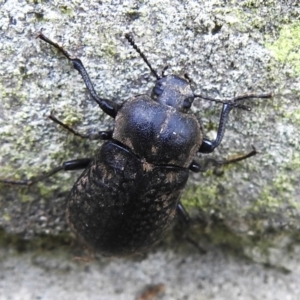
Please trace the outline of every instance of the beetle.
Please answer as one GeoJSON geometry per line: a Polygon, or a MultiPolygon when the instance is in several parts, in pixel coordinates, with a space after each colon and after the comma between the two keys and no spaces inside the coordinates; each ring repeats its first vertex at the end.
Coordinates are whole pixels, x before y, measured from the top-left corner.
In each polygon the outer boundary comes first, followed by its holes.
{"type": "MultiPolygon", "coordinates": [[[[97,138],[105,141],[93,158],[85,158],[67,161],[60,166],[47,173],[32,180],[17,181],[5,179],[0,182],[23,185],[30,185],[62,170],[67,171],[84,169],[68,195],[66,212],[67,220],[72,230],[79,239],[92,250],[107,256],[123,256],[145,251],[156,242],[160,240],[177,213],[188,223],[189,217],[181,202],[180,197],[188,179],[190,170],[196,172],[204,171],[206,168],[195,161],[196,153],[211,153],[221,143],[230,111],[234,108],[250,110],[250,107],[241,104],[241,100],[257,98],[271,98],[273,94],[247,94],[224,101],[195,94],[191,87],[191,81],[188,76],[165,75],[165,67],[160,77],[152,67],[146,57],[136,45],[131,35],[126,33],[125,37],[150,69],[156,80],[151,96],[141,95],[129,99],[121,104],[99,97],[96,92],[85,68],[80,59],[71,57],[66,50],[40,32],[37,37],[59,50],[73,65],[80,74],[92,98],[106,114],[115,119],[115,125],[113,131],[100,131],[97,138]],[[216,139],[212,141],[204,137],[203,130],[200,122],[194,114],[189,112],[195,97],[222,103],[222,109],[216,139]]],[[[82,135],[60,121],[51,114],[49,118],[71,132],[84,138],[93,138],[88,135],[82,135]]],[[[256,154],[255,148],[247,154],[224,162],[213,161],[214,164],[224,164],[242,160],[256,154]]]]}

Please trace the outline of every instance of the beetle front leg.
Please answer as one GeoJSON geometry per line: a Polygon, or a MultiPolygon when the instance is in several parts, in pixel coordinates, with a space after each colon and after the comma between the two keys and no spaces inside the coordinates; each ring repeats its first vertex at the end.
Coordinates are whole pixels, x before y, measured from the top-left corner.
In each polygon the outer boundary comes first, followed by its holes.
{"type": "Polygon", "coordinates": [[[46,173],[31,180],[22,180],[18,181],[5,179],[4,180],[0,180],[0,183],[29,186],[34,184],[44,179],[48,178],[62,170],[67,171],[71,171],[76,170],[83,169],[87,167],[91,161],[91,159],[89,158],[81,158],[83,159],[78,159],[64,162],[61,166],[57,167],[46,173]]]}
{"type": "Polygon", "coordinates": [[[203,139],[203,141],[198,151],[202,153],[209,153],[213,152],[215,148],[219,146],[223,138],[226,126],[226,125],[230,111],[235,107],[231,104],[227,103],[223,105],[222,110],[220,117],[218,130],[216,139],[213,141],[211,141],[207,139],[203,139]]]}
{"type": "Polygon", "coordinates": [[[222,111],[220,117],[218,130],[216,139],[213,141],[207,140],[209,139],[204,139],[198,151],[201,153],[209,153],[213,152],[215,148],[219,146],[223,138],[230,111],[234,108],[237,108],[249,111],[251,110],[251,108],[242,104],[239,104],[239,101],[249,99],[263,98],[267,99],[272,98],[272,93],[268,93],[266,94],[247,94],[239,96],[227,101],[223,101],[218,99],[214,99],[209,97],[204,97],[199,95],[195,95],[195,97],[199,97],[208,100],[220,103],[223,103],[222,111]]]}
{"type": "Polygon", "coordinates": [[[37,36],[37,37],[41,39],[47,43],[53,46],[61,52],[68,60],[72,62],[75,69],[80,73],[87,88],[94,101],[96,101],[104,112],[114,118],[115,118],[120,106],[110,100],[102,98],[99,97],[96,92],[84,66],[80,59],[76,58],[72,58],[69,54],[65,49],[49,39],[41,32],[39,32],[37,36]]]}

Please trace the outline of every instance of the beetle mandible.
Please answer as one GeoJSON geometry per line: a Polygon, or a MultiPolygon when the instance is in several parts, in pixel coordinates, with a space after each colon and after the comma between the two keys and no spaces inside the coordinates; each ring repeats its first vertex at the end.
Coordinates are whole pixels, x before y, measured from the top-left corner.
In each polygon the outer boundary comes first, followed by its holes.
{"type": "MultiPolygon", "coordinates": [[[[163,71],[160,77],[128,33],[124,36],[139,54],[157,79],[151,95],[140,95],[132,98],[121,104],[99,97],[96,93],[92,83],[80,59],[71,57],[67,51],[40,32],[37,37],[55,47],[69,60],[80,74],[92,98],[106,114],[115,119],[114,131],[100,131],[98,138],[105,141],[93,158],[85,158],[68,161],[48,173],[31,180],[16,181],[12,180],[0,180],[3,183],[30,185],[63,170],[67,171],[81,169],[85,169],[72,188],[67,199],[67,220],[72,230],[83,243],[95,251],[108,256],[122,256],[144,251],[161,238],[173,219],[177,212],[188,223],[189,217],[180,200],[180,196],[187,182],[190,170],[196,172],[204,171],[206,166],[200,166],[194,159],[196,153],[211,153],[221,143],[229,113],[234,108],[250,110],[248,106],[241,104],[241,100],[257,98],[272,98],[271,93],[258,95],[247,94],[224,101],[195,94],[192,90],[188,76],[165,75],[163,71]],[[199,121],[194,114],[189,113],[190,107],[196,97],[222,103],[222,109],[216,139],[212,141],[205,138],[199,121]]],[[[84,138],[91,138],[91,136],[80,134],[51,115],[51,119],[71,132],[84,138]]],[[[247,154],[222,163],[229,163],[242,160],[255,154],[255,148],[247,154]]]]}

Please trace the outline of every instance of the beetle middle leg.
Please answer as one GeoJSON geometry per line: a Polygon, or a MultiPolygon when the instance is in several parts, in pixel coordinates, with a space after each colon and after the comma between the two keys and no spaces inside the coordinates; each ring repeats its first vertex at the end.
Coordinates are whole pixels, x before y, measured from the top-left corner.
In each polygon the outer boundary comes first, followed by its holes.
{"type": "Polygon", "coordinates": [[[200,172],[204,172],[210,168],[213,167],[220,167],[220,166],[238,162],[244,160],[253,156],[257,154],[256,148],[252,145],[252,150],[248,153],[236,156],[230,159],[224,160],[219,160],[212,158],[208,158],[205,160],[203,165],[200,165],[197,161],[193,160],[189,167],[190,170],[196,173],[200,172]]]}
{"type": "Polygon", "coordinates": [[[114,118],[115,118],[120,106],[112,101],[107,99],[101,98],[98,96],[91,81],[87,72],[83,64],[80,59],[76,58],[72,58],[68,52],[65,49],[46,37],[42,32],[38,32],[37,38],[39,38],[51,45],[60,51],[68,60],[72,62],[75,69],[79,72],[82,77],[85,84],[90,94],[94,101],[98,103],[101,109],[107,114],[114,118]]]}
{"type": "Polygon", "coordinates": [[[83,159],[79,159],[67,161],[62,164],[62,165],[55,168],[50,171],[31,180],[26,180],[28,179],[22,180],[12,180],[6,179],[0,180],[0,183],[12,184],[17,185],[22,185],[29,186],[34,184],[40,181],[50,177],[60,171],[70,171],[84,169],[88,166],[91,161],[91,158],[81,158],[83,159]]]}
{"type": "Polygon", "coordinates": [[[54,122],[58,124],[76,136],[78,136],[85,139],[96,140],[98,139],[103,140],[108,140],[112,139],[113,131],[100,131],[96,134],[82,134],[76,131],[71,127],[64,123],[59,120],[51,113],[48,117],[54,122]]]}

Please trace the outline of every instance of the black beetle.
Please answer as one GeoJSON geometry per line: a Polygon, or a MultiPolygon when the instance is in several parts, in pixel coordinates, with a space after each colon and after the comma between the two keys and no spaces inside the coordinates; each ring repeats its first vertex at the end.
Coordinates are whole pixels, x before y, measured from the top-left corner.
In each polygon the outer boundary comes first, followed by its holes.
{"type": "MultiPolygon", "coordinates": [[[[142,95],[129,99],[121,105],[97,96],[89,77],[81,61],[72,57],[60,46],[39,32],[38,37],[59,50],[73,65],[80,73],[90,94],[104,112],[115,119],[115,127],[113,131],[100,132],[98,138],[106,141],[100,148],[94,157],[68,161],[48,173],[33,180],[14,181],[10,180],[1,180],[2,183],[29,185],[52,175],[61,170],[85,169],[74,185],[67,199],[67,219],[72,229],[80,240],[90,248],[105,255],[114,256],[122,256],[144,251],[161,238],[178,211],[186,222],[190,219],[180,201],[180,196],[187,182],[190,170],[197,172],[207,169],[194,161],[196,153],[210,153],[219,145],[223,137],[229,113],[234,107],[249,110],[247,106],[240,104],[240,100],[252,98],[270,98],[272,94],[248,94],[225,101],[194,94],[188,76],[182,77],[164,74],[165,68],[161,77],[156,73],[144,55],[136,45],[130,35],[126,34],[126,38],[143,59],[157,80],[151,96],[142,95]],[[216,140],[211,141],[203,137],[202,127],[194,114],[188,113],[195,97],[206,99],[223,104],[216,140]]],[[[85,138],[91,138],[91,136],[81,135],[51,115],[51,119],[75,134],[85,138]]],[[[222,163],[228,163],[244,159],[256,153],[254,148],[250,153],[222,163]]],[[[215,160],[214,163],[223,164],[215,160]]]]}

